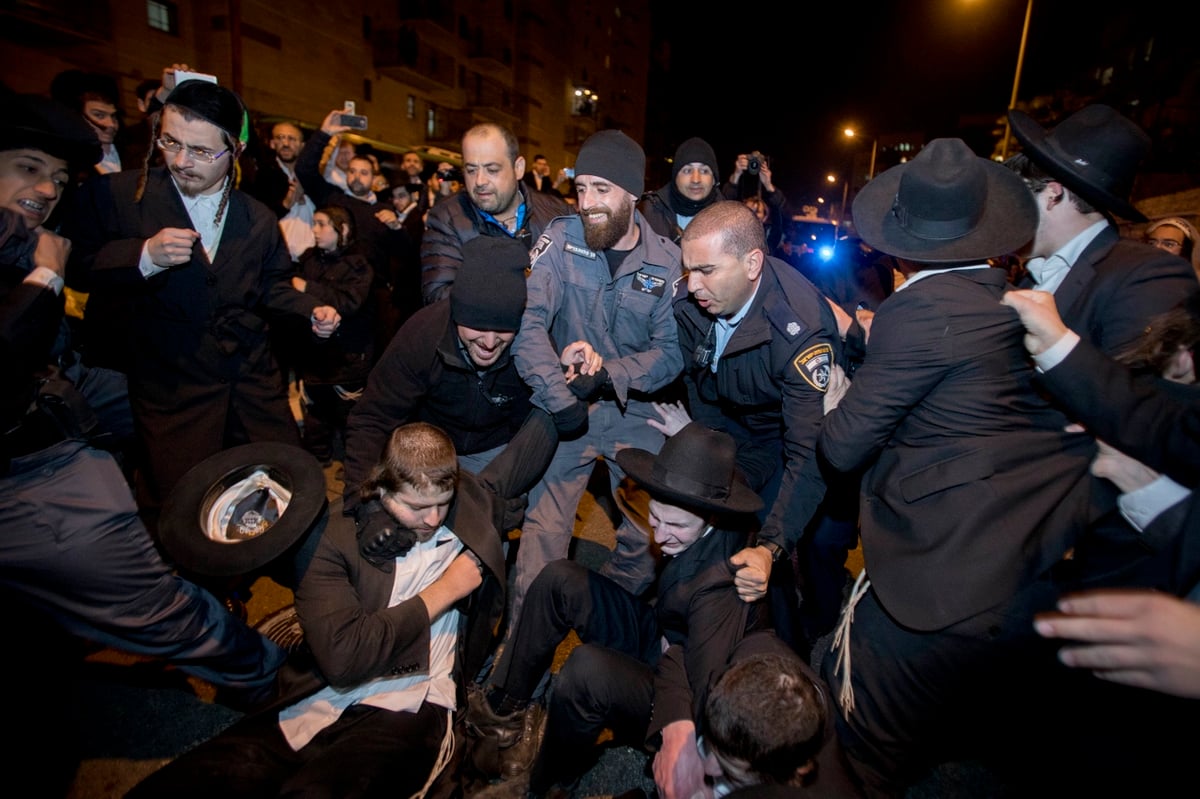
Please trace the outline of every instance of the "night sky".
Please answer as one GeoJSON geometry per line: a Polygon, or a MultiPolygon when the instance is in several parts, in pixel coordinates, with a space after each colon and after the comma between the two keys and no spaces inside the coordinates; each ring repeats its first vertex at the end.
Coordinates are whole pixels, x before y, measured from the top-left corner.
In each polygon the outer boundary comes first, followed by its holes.
{"type": "MultiPolygon", "coordinates": [[[[672,103],[670,134],[676,143],[693,134],[707,139],[715,148],[724,175],[737,153],[757,149],[770,156],[777,180],[792,199],[814,190],[826,173],[847,170],[856,145],[869,151],[871,138],[853,146],[840,130],[849,123],[864,131],[885,134],[916,130],[931,137],[959,135],[959,119],[1002,117],[1011,93],[1027,2],[1023,0],[884,0],[843,2],[758,5],[759,11],[702,13],[692,6],[684,13],[671,9],[671,62],[678,89],[672,103]]],[[[1105,51],[1102,33],[1111,22],[1098,3],[1078,0],[1034,0],[1019,100],[1066,86],[1105,51]]],[[[1163,25],[1179,24],[1175,15],[1160,15],[1163,25]]],[[[1143,8],[1161,4],[1151,0],[1143,8]]]]}

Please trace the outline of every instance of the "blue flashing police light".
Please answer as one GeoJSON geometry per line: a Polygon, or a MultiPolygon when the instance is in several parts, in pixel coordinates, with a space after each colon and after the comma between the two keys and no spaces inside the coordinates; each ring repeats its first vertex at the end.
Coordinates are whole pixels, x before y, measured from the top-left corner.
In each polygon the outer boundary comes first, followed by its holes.
{"type": "Polygon", "coordinates": [[[824,245],[818,248],[818,256],[823,261],[829,261],[833,256],[835,251],[833,245],[824,245]]]}

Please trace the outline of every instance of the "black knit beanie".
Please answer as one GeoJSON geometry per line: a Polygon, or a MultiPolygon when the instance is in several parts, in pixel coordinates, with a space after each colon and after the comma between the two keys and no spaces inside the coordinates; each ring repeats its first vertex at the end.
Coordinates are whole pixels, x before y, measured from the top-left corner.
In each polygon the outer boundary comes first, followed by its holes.
{"type": "Polygon", "coordinates": [[[450,290],[451,317],[455,324],[482,331],[514,332],[518,331],[526,302],[526,270],[529,264],[528,252],[522,242],[506,236],[478,236],[467,241],[462,247],[463,259],[450,290]]]}
{"type": "Polygon", "coordinates": [[[719,185],[719,173],[715,151],[706,141],[698,137],[693,137],[680,144],[675,153],[672,168],[672,179],[676,178],[679,172],[686,164],[698,162],[708,166],[712,171],[714,178],[714,184],[719,185]]]}
{"type": "Polygon", "coordinates": [[[644,178],[646,167],[646,158],[643,149],[631,138],[619,130],[602,130],[591,135],[583,144],[576,160],[575,171],[577,176],[588,175],[602,178],[620,187],[636,197],[640,197],[644,189],[644,178]]]}
{"type": "Polygon", "coordinates": [[[248,139],[248,119],[242,101],[234,92],[220,85],[206,81],[193,79],[184,81],[178,84],[166,99],[165,104],[186,108],[224,131],[234,140],[245,144],[248,139]]]}

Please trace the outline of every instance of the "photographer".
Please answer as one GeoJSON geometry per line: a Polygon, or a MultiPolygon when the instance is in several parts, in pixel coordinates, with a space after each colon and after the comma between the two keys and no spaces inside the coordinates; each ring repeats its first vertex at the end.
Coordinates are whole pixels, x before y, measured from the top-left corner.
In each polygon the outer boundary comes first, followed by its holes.
{"type": "Polygon", "coordinates": [[[458,193],[462,188],[462,172],[451,164],[444,161],[439,163],[436,171],[428,183],[430,196],[429,201],[431,206],[442,202],[458,193]]]}
{"type": "Polygon", "coordinates": [[[728,182],[722,186],[722,194],[725,199],[743,201],[752,197],[759,197],[766,204],[768,216],[764,226],[768,234],[767,244],[770,251],[774,251],[779,245],[786,219],[788,215],[785,194],[774,186],[772,179],[772,173],[767,156],[756,150],[748,154],[738,154],[733,172],[728,182]]]}

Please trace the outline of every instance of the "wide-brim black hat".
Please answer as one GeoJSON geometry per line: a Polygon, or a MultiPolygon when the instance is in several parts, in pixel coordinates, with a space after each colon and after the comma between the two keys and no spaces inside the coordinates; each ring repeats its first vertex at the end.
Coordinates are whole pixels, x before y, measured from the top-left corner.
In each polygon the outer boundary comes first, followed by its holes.
{"type": "Polygon", "coordinates": [[[994,257],[1016,252],[1034,236],[1038,220],[1037,205],[1023,180],[1005,166],[976,155],[960,138],[933,139],[913,160],[893,167],[878,175],[860,191],[853,204],[854,225],[861,239],[873,248],[892,256],[923,263],[980,263],[994,257]]]}
{"type": "Polygon", "coordinates": [[[666,440],[658,454],[635,448],[626,448],[616,454],[617,463],[627,475],[655,496],[691,509],[737,513],[754,513],[763,507],[763,499],[750,488],[736,471],[736,444],[730,435],[693,422],[666,440]]]}
{"type": "Polygon", "coordinates": [[[1023,112],[1013,109],[1008,114],[1012,130],[1027,156],[1047,173],[1099,209],[1110,211],[1128,220],[1144,222],[1147,218],[1129,202],[1138,168],[1150,151],[1151,139],[1139,126],[1109,106],[1097,104],[1084,107],[1048,131],[1023,112]]]}
{"type": "Polygon", "coordinates": [[[214,454],[189,470],[165,500],[159,524],[160,541],[173,560],[184,569],[204,576],[225,577],[247,574],[260,568],[287,552],[309,532],[327,505],[326,484],[321,464],[309,453],[296,445],[266,442],[242,445],[214,454]]]}
{"type": "Polygon", "coordinates": [[[88,169],[102,158],[101,144],[94,129],[86,123],[81,115],[56,100],[38,95],[7,95],[6,115],[0,125],[0,150],[33,149],[67,161],[71,170],[88,169]]]}

